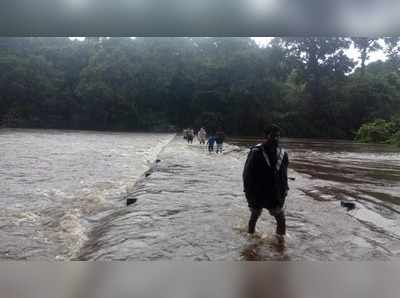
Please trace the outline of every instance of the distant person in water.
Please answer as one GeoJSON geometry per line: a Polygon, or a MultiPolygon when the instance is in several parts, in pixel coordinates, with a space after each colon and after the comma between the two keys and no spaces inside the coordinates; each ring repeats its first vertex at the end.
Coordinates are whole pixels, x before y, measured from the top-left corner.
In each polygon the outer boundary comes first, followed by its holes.
{"type": "Polygon", "coordinates": [[[223,142],[225,137],[225,135],[222,129],[221,129],[217,131],[216,134],[215,140],[217,145],[216,149],[216,153],[222,153],[223,146],[223,142]]]}
{"type": "Polygon", "coordinates": [[[183,130],[183,138],[189,143],[190,136],[191,130],[190,128],[187,128],[183,130]]]}
{"type": "Polygon", "coordinates": [[[285,200],[289,189],[288,184],[288,178],[287,174],[289,161],[287,152],[279,146],[280,132],[280,127],[273,125],[264,130],[265,140],[261,143],[251,148],[246,161],[243,172],[243,181],[245,194],[251,214],[248,226],[248,233],[253,234],[255,231],[256,223],[264,208],[275,218],[277,223],[276,234],[278,239],[282,244],[286,230],[285,214],[283,209],[285,200]]]}
{"type": "Polygon", "coordinates": [[[189,145],[190,142],[190,145],[193,141],[194,136],[194,132],[193,129],[188,129],[187,132],[187,141],[189,145]]]}
{"type": "Polygon", "coordinates": [[[201,144],[205,144],[206,137],[207,135],[206,130],[202,127],[199,131],[197,135],[198,137],[199,143],[201,144]]]}
{"type": "Polygon", "coordinates": [[[207,142],[208,146],[208,150],[209,152],[213,152],[214,150],[215,137],[212,135],[210,135],[207,142]]]}

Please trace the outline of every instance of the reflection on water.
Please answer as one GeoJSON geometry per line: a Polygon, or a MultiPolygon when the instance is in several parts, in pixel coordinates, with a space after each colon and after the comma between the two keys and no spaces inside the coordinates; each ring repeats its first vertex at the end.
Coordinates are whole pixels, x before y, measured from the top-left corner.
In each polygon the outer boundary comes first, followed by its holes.
{"type": "Polygon", "coordinates": [[[248,261],[261,261],[266,259],[271,260],[289,261],[290,257],[287,253],[286,244],[285,242],[281,242],[276,239],[275,240],[273,236],[258,235],[254,236],[249,239],[249,244],[244,247],[241,252],[241,256],[243,260],[248,261]],[[265,255],[265,251],[269,253],[269,255],[265,255]]]}

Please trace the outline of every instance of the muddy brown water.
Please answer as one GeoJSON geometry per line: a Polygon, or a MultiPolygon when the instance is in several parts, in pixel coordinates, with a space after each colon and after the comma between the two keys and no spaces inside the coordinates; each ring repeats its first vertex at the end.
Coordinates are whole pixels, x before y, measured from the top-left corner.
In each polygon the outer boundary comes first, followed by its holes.
{"type": "Polygon", "coordinates": [[[248,212],[242,190],[241,174],[249,145],[256,140],[233,140],[225,145],[223,154],[208,153],[205,146],[195,143],[188,146],[180,136],[156,134],[105,133],[32,130],[1,130],[0,135],[0,184],[0,224],[2,228],[0,250],[2,259],[89,260],[384,260],[399,258],[400,250],[400,154],[398,149],[387,146],[358,144],[354,142],[295,139],[282,139],[283,146],[288,150],[290,161],[290,190],[286,205],[288,234],[285,247],[275,242],[273,235],[275,224],[267,212],[263,214],[257,227],[258,233],[250,238],[246,233],[248,212]],[[340,206],[341,199],[353,200],[357,207],[349,212],[340,206]],[[126,198],[137,198],[136,203],[126,207],[126,198]]]}

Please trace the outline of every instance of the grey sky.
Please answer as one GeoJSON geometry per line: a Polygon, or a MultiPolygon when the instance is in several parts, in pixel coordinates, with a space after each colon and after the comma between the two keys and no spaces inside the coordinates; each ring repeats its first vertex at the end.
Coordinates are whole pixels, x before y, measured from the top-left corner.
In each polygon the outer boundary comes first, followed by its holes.
{"type": "MultiPolygon", "coordinates": [[[[380,50],[370,54],[370,58],[367,60],[367,64],[368,63],[376,61],[381,60],[383,61],[386,60],[385,54],[383,50],[380,50]]],[[[346,55],[358,62],[359,58],[359,51],[352,46],[351,47],[351,48],[345,51],[346,55]]],[[[273,37],[253,37],[254,40],[261,46],[265,46],[270,42],[273,37]]],[[[379,41],[382,47],[384,47],[384,45],[383,40],[379,41]]]]}
{"type": "MultiPolygon", "coordinates": [[[[367,59],[367,64],[375,61],[382,60],[382,61],[386,60],[385,54],[383,50],[378,51],[370,54],[370,56],[368,60],[367,59]]],[[[356,61],[359,61],[359,51],[352,46],[351,47],[351,48],[345,51],[347,55],[356,61]]],[[[258,45],[262,46],[266,46],[273,38],[274,37],[252,37],[257,43],[258,45]]],[[[84,37],[70,37],[72,39],[84,40],[84,37]]],[[[379,41],[384,48],[384,44],[382,40],[379,41]]]]}

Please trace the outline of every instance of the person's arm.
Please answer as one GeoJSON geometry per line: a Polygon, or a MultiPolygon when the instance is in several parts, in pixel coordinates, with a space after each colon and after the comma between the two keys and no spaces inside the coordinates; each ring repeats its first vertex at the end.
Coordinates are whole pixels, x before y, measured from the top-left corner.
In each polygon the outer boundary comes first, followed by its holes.
{"type": "Polygon", "coordinates": [[[287,152],[285,152],[284,157],[282,162],[283,170],[283,184],[285,191],[285,196],[286,196],[289,189],[288,180],[288,170],[289,160],[287,152]]]}
{"type": "Polygon", "coordinates": [[[251,150],[248,154],[244,167],[242,176],[243,180],[244,192],[250,192],[251,190],[252,183],[253,179],[253,174],[255,162],[255,151],[256,150],[252,149],[251,150]]]}

